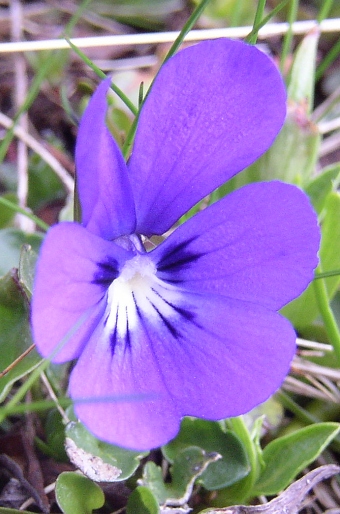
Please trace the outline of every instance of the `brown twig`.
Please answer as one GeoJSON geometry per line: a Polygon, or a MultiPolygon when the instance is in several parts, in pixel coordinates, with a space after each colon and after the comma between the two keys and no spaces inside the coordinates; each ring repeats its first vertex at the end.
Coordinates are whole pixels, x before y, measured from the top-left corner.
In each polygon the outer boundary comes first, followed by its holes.
{"type": "Polygon", "coordinates": [[[35,344],[33,344],[28,348],[16,359],[7,367],[1,372],[0,373],[0,379],[13,369],[15,366],[35,348],[35,344]]]}
{"type": "Polygon", "coordinates": [[[13,460],[5,454],[0,454],[0,466],[10,474],[10,476],[15,477],[34,500],[39,507],[43,512],[45,514],[49,514],[49,509],[47,510],[45,506],[42,502],[40,496],[36,490],[25,478],[22,470],[20,466],[13,460]]]}
{"type": "MultiPolygon", "coordinates": [[[[35,435],[36,437],[34,422],[34,413],[28,412],[25,416],[25,426],[23,431],[22,429],[22,441],[27,460],[27,465],[28,469],[27,473],[29,481],[37,492],[39,496],[40,501],[39,505],[42,505],[43,512],[49,513],[50,511],[49,502],[44,489],[44,482],[41,467],[35,451],[34,443],[35,435]]],[[[27,395],[26,401],[31,401],[31,394],[30,391],[27,395]]]]}

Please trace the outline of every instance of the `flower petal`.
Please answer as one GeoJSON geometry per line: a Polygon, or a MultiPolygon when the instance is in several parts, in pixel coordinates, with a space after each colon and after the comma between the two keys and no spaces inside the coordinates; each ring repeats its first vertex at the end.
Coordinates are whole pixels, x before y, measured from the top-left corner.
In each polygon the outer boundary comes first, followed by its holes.
{"type": "Polygon", "coordinates": [[[70,381],[70,394],[76,401],[76,414],[96,436],[109,442],[132,449],[139,450],[154,448],[166,443],[176,435],[182,415],[191,415],[215,420],[244,413],[265,400],[278,388],[288,371],[295,349],[295,334],[289,323],[279,315],[261,307],[212,295],[199,295],[188,293],[182,297],[181,309],[192,316],[173,315],[174,332],[163,319],[141,313],[139,326],[124,339],[116,339],[114,344],[102,325],[93,336],[73,370],[70,381]],[[87,380],[89,376],[96,378],[91,381],[87,380]]]}
{"type": "Polygon", "coordinates": [[[265,183],[254,183],[237,190],[192,218],[176,229],[173,234],[150,254],[157,268],[159,278],[183,288],[199,292],[214,292],[233,298],[256,303],[277,310],[301,293],[313,278],[313,271],[318,264],[317,252],[319,247],[320,235],[316,216],[306,195],[295,186],[274,181],[265,183]]]}
{"type": "Polygon", "coordinates": [[[221,39],[201,43],[181,51],[173,57],[162,67],[142,110],[136,135],[132,155],[128,164],[137,213],[137,232],[145,235],[162,234],[174,224],[181,216],[206,195],[253,162],[270,146],[280,129],[285,117],[285,92],[282,80],[275,66],[266,55],[253,46],[237,41],[221,39]]]}
{"type": "Polygon", "coordinates": [[[48,233],[42,248],[36,272],[32,305],[32,325],[35,343],[39,352],[45,357],[52,357],[53,362],[64,362],[78,357],[101,317],[106,306],[104,299],[108,286],[119,273],[119,269],[127,258],[131,258],[131,253],[113,243],[107,242],[90,233],[79,225],[65,222],[53,227],[48,233]],[[53,355],[60,345],[58,353],[53,355]]]}
{"type": "Polygon", "coordinates": [[[77,177],[77,183],[82,213],[82,223],[88,230],[106,239],[113,239],[120,236],[133,233],[135,226],[135,217],[134,204],[126,166],[121,152],[108,129],[105,120],[108,106],[106,98],[110,83],[110,78],[101,83],[92,97],[80,123],[78,134],[75,154],[77,177]]]}

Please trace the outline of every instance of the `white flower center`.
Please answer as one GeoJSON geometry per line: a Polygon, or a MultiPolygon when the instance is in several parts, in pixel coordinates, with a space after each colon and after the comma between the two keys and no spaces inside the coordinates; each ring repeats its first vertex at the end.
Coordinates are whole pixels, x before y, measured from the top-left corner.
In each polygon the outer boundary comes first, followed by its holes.
{"type": "Polygon", "coordinates": [[[162,321],[162,319],[170,320],[178,315],[174,306],[179,304],[181,295],[179,291],[174,287],[160,280],[156,275],[156,268],[154,264],[147,254],[140,254],[126,262],[118,278],[113,281],[108,290],[108,308],[106,322],[106,327],[111,333],[114,332],[121,337],[125,337],[127,333],[133,331],[141,320],[141,315],[149,319],[152,317],[162,321]]]}

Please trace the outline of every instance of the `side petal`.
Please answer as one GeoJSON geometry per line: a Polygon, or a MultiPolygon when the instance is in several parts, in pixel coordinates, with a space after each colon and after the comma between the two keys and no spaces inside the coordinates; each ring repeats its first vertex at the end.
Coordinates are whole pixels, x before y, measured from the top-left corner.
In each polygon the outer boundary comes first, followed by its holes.
{"type": "Polygon", "coordinates": [[[48,233],[43,245],[37,267],[33,294],[31,315],[34,340],[40,353],[45,357],[51,358],[55,362],[64,362],[78,357],[91,335],[96,325],[101,318],[106,307],[105,296],[108,285],[119,274],[119,269],[127,258],[131,258],[131,253],[112,243],[107,242],[93,235],[79,225],[65,222],[55,226],[48,233]]]}
{"type": "Polygon", "coordinates": [[[206,195],[257,159],[271,144],[278,133],[285,118],[286,98],[283,82],[277,69],[270,59],[255,47],[239,41],[222,39],[201,43],[181,51],[169,60],[162,68],[142,109],[132,154],[128,165],[137,213],[137,232],[147,235],[162,234],[174,224],[181,216],[206,195]]]}
{"type": "Polygon", "coordinates": [[[133,233],[135,226],[135,217],[134,204],[126,166],[120,150],[113,138],[106,125],[107,101],[106,96],[111,83],[109,78],[101,83],[92,97],[85,111],[80,124],[77,138],[75,154],[77,183],[82,213],[82,224],[89,230],[95,234],[106,239],[112,239],[133,233]]]}
{"type": "Polygon", "coordinates": [[[158,270],[158,275],[161,279],[183,288],[199,292],[213,292],[225,295],[231,298],[253,302],[277,310],[300,294],[313,278],[313,272],[318,262],[317,254],[320,240],[320,233],[317,224],[317,218],[306,195],[295,186],[275,181],[264,183],[253,183],[238,190],[201,212],[176,229],[173,234],[150,254],[158,270]]]}
{"type": "Polygon", "coordinates": [[[76,402],[75,409],[78,416],[97,437],[130,449],[143,450],[157,447],[166,443],[177,434],[182,416],[189,415],[215,420],[244,413],[265,400],[279,387],[288,371],[295,349],[295,334],[288,322],[279,315],[257,306],[212,295],[197,295],[189,293],[182,297],[181,312],[190,313],[190,317],[174,315],[175,331],[161,317],[157,318],[141,313],[139,326],[129,334],[128,341],[116,341],[114,347],[103,327],[97,330],[72,372],[70,383],[70,394],[76,402]]]}

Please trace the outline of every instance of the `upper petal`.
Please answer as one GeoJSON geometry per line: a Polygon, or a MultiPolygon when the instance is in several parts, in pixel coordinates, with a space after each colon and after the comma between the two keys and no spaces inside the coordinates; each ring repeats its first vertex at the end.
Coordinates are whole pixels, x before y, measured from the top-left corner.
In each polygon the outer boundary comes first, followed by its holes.
{"type": "Polygon", "coordinates": [[[157,275],[162,279],[186,289],[202,292],[215,292],[233,298],[256,303],[277,310],[301,293],[313,278],[313,272],[318,262],[317,254],[320,240],[320,233],[317,223],[317,217],[311,206],[307,196],[295,186],[275,181],[264,183],[254,183],[241,188],[198,214],[179,227],[158,247],[149,254],[158,269],[157,275]]]}
{"type": "Polygon", "coordinates": [[[257,159],[270,146],[280,129],[285,117],[285,92],[282,80],[275,66],[267,56],[256,48],[239,41],[221,39],[197,44],[181,51],[169,60],[161,69],[141,112],[132,154],[128,165],[137,213],[137,232],[147,235],[162,234],[199,200],[257,159]]]}
{"type": "Polygon", "coordinates": [[[120,236],[133,233],[135,226],[135,213],[133,199],[125,162],[120,150],[113,138],[106,125],[107,102],[106,98],[110,83],[110,78],[101,83],[92,97],[85,111],[80,124],[77,138],[75,155],[77,179],[77,186],[80,200],[82,215],[82,224],[90,231],[106,239],[113,239],[120,236]]]}
{"type": "Polygon", "coordinates": [[[34,339],[38,350],[44,357],[52,357],[53,362],[64,362],[78,357],[90,337],[98,322],[101,318],[106,307],[104,300],[108,285],[114,280],[126,259],[131,258],[131,253],[111,242],[107,242],[92,234],[78,224],[65,222],[51,228],[47,235],[42,248],[36,271],[32,304],[32,326],[34,339]]]}
{"type": "Polygon", "coordinates": [[[123,337],[117,337],[117,333],[107,331],[104,322],[97,330],[73,370],[70,381],[70,393],[75,402],[76,414],[96,436],[109,442],[132,449],[143,450],[157,447],[166,443],[177,434],[182,416],[189,415],[215,420],[244,413],[265,400],[279,387],[288,371],[295,349],[295,334],[288,322],[277,314],[258,306],[213,295],[200,295],[186,293],[179,298],[171,315],[168,302],[156,309],[138,309],[138,324],[123,337]],[[168,316],[163,318],[163,307],[168,316]]]}

